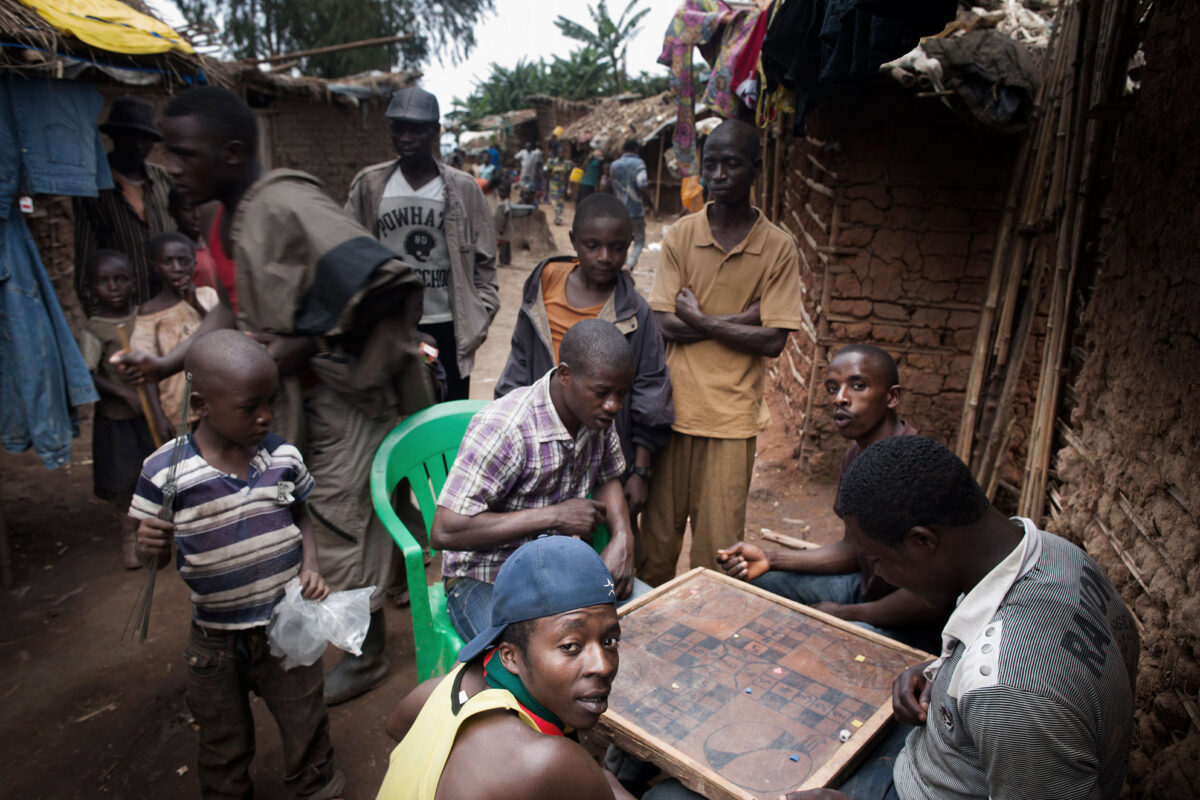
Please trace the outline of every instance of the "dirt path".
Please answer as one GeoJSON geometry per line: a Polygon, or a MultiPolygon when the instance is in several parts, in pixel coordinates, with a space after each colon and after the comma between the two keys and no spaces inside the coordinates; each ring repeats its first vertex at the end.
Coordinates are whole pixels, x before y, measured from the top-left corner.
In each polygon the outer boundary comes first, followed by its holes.
{"type": "MultiPolygon", "coordinates": [[[[143,646],[121,640],[121,631],[146,573],[124,571],[120,565],[117,522],[109,508],[91,495],[90,428],[85,426],[70,469],[48,473],[33,455],[0,454],[0,504],[12,542],[16,587],[0,594],[0,616],[5,622],[0,638],[0,765],[5,797],[54,800],[169,797],[185,800],[196,797],[194,738],[183,697],[183,651],[190,612],[187,590],[172,568],[160,572],[149,638],[143,646]]],[[[375,796],[393,743],[382,730],[385,716],[415,683],[410,622],[406,610],[387,609],[391,677],[377,691],[330,710],[337,762],[348,778],[347,800],[369,800],[375,796]]],[[[835,538],[831,486],[798,486],[790,468],[791,448],[776,426],[761,438],[747,525],[748,536],[756,539],[763,528],[819,541],[835,538]]],[[[502,306],[487,342],[481,347],[472,379],[472,396],[488,400],[504,362],[524,280],[535,263],[525,253],[514,253],[514,265],[499,270],[502,306]]],[[[259,799],[284,798],[281,751],[275,727],[260,700],[254,700],[259,750],[252,769],[259,799]]],[[[647,250],[634,273],[639,291],[649,292],[658,254],[647,250]]],[[[565,227],[551,227],[563,253],[570,251],[565,227]]],[[[649,242],[661,239],[662,223],[648,224],[649,242]]]]}

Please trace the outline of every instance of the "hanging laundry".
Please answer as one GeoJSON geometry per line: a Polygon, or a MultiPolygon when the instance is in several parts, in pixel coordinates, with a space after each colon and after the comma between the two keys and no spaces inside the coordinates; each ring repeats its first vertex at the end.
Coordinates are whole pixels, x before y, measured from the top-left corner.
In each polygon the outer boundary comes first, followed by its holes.
{"type": "Polygon", "coordinates": [[[35,193],[92,196],[113,183],[95,121],[104,103],[93,85],[86,82],[0,76],[0,446],[14,453],[34,448],[48,469],[69,464],[71,441],[75,427],[74,407],[99,399],[22,214],[13,206],[18,195],[35,193]]]}
{"type": "Polygon", "coordinates": [[[770,16],[766,9],[756,15],[754,25],[740,51],[735,55],[732,70],[731,83],[736,94],[747,107],[753,109],[757,104],[759,84],[758,79],[758,70],[762,46],[770,16]]]}
{"type": "Polygon", "coordinates": [[[722,24],[733,16],[733,11],[720,0],[686,0],[671,20],[664,38],[664,46],[657,63],[669,66],[671,74],[669,85],[679,104],[678,117],[673,139],[681,177],[698,175],[695,129],[696,91],[693,78],[693,50],[698,47],[708,62],[714,63],[720,42],[719,35],[722,24]]]}
{"type": "MultiPolygon", "coordinates": [[[[738,7],[722,23],[719,48],[715,60],[711,61],[712,69],[701,102],[723,117],[728,118],[739,117],[742,103],[736,91],[740,83],[752,73],[753,63],[757,63],[758,53],[754,52],[753,61],[750,67],[742,72],[740,81],[736,76],[735,66],[739,58],[750,48],[760,17],[764,17],[756,7],[738,7]]],[[[760,36],[758,49],[762,49],[760,36]]]]}
{"type": "Polygon", "coordinates": [[[762,90],[772,92],[780,85],[794,90],[796,95],[795,133],[803,134],[805,114],[841,86],[874,78],[879,66],[910,51],[922,37],[939,32],[957,13],[957,0],[780,0],[782,5],[769,24],[762,48],[762,62],[767,85],[762,90]]]}

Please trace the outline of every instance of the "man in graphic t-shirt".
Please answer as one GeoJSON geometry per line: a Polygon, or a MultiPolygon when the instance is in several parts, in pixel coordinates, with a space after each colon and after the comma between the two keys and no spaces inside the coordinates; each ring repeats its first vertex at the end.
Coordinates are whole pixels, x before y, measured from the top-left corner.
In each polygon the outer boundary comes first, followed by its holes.
{"type": "Polygon", "coordinates": [[[438,161],[433,154],[440,131],[440,111],[436,97],[415,86],[395,92],[386,113],[398,159],[363,169],[353,180],[345,210],[421,275],[425,285],[423,313],[418,328],[436,341],[438,357],[447,375],[447,399],[467,399],[475,352],[483,341],[499,306],[496,270],[496,240],[491,215],[477,182],[470,175],[438,161]]]}

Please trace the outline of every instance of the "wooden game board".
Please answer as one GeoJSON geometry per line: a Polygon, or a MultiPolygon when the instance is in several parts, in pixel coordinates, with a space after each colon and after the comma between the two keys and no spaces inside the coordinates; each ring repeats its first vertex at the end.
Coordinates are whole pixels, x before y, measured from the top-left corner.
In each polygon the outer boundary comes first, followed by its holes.
{"type": "Polygon", "coordinates": [[[639,757],[652,762],[710,800],[775,799],[784,792],[826,786],[836,781],[892,721],[891,689],[894,678],[906,667],[929,659],[930,655],[706,568],[696,568],[620,609],[622,632],[620,670],[610,696],[609,707],[595,732],[639,757]]]}

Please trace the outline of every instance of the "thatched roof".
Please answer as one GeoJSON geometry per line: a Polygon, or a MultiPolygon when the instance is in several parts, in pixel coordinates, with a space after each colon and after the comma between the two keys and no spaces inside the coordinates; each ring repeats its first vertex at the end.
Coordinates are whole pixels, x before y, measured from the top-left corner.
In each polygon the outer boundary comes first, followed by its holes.
{"type": "Polygon", "coordinates": [[[592,102],[570,100],[559,97],[541,94],[526,96],[526,100],[536,108],[545,107],[553,107],[560,111],[569,112],[590,110],[596,103],[592,102]]]}
{"type": "Polygon", "coordinates": [[[294,97],[306,97],[330,103],[356,104],[358,100],[376,97],[388,97],[395,91],[413,84],[421,75],[420,71],[384,72],[374,71],[340,78],[328,79],[301,76],[293,77],[282,73],[266,72],[257,67],[240,64],[226,64],[235,82],[260,93],[294,97]]]}
{"type": "Polygon", "coordinates": [[[507,128],[513,128],[537,119],[536,109],[530,108],[510,111],[502,114],[494,114],[483,117],[471,123],[471,130],[490,131],[501,130],[507,128]]]}
{"type": "Polygon", "coordinates": [[[652,140],[664,130],[673,126],[677,118],[678,106],[672,93],[668,91],[657,95],[644,98],[628,95],[624,95],[605,99],[598,104],[591,113],[567,126],[562,137],[564,141],[580,144],[602,150],[606,156],[613,157],[619,155],[623,142],[627,139],[635,139],[644,144],[652,140]]]}
{"type": "MultiPolygon", "coordinates": [[[[172,50],[161,53],[134,55],[110,51],[84,42],[72,35],[57,28],[33,9],[15,0],[0,3],[0,41],[8,46],[0,47],[0,70],[49,74],[56,77],[72,77],[87,69],[96,69],[118,82],[147,84],[164,80],[181,82],[184,77],[191,79],[203,71],[211,82],[223,83],[225,75],[219,66],[210,74],[208,62],[219,64],[196,54],[172,50]]],[[[141,0],[123,0],[123,4],[135,11],[161,22],[141,0]]]]}

